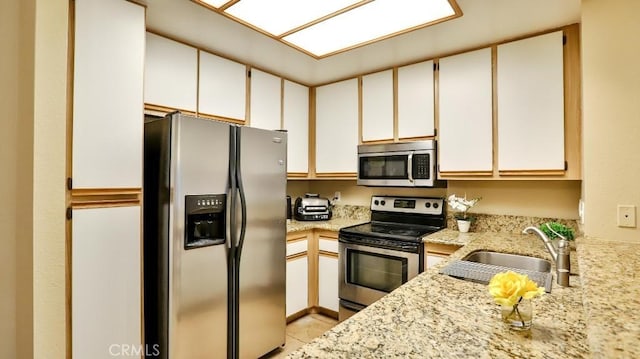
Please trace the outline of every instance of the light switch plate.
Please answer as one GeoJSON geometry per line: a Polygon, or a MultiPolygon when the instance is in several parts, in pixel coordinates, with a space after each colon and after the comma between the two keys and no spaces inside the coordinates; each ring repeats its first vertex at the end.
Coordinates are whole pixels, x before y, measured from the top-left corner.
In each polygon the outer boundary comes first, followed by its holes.
{"type": "Polygon", "coordinates": [[[617,205],[617,223],[618,227],[623,227],[636,228],[636,206],[632,205],[617,205]]]}

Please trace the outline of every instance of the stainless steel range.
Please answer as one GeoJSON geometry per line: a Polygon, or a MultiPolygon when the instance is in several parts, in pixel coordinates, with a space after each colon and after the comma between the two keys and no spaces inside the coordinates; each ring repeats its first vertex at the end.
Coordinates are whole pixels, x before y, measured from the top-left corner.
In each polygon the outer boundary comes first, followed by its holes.
{"type": "Polygon", "coordinates": [[[338,320],[342,321],[381,298],[417,275],[424,270],[424,254],[423,237],[446,227],[446,211],[444,198],[428,198],[373,196],[371,200],[371,222],[343,228],[339,231],[339,275],[340,281],[339,292],[340,304],[338,320]]]}

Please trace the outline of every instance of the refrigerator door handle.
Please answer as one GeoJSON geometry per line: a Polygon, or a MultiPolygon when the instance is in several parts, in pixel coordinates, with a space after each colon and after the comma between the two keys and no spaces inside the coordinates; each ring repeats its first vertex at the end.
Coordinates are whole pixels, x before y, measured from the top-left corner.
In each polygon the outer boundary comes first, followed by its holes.
{"type": "Polygon", "coordinates": [[[236,157],[237,161],[236,168],[236,180],[240,201],[241,214],[240,233],[237,243],[237,258],[239,262],[242,250],[244,242],[247,224],[247,210],[245,193],[242,178],[241,164],[240,137],[241,132],[238,130],[236,142],[237,140],[236,157]]]}

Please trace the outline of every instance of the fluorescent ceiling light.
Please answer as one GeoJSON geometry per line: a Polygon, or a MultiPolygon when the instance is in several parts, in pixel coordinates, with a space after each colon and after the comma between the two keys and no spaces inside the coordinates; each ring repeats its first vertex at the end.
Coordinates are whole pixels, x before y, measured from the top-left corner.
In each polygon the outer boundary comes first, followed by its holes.
{"type": "Polygon", "coordinates": [[[218,8],[225,4],[229,2],[229,0],[201,0],[201,2],[212,6],[218,8]]]}
{"type": "Polygon", "coordinates": [[[284,37],[283,40],[308,51],[317,56],[323,56],[340,50],[376,40],[426,24],[456,14],[447,0],[432,0],[428,1],[422,0],[377,0],[284,37]]]}
{"type": "Polygon", "coordinates": [[[298,49],[316,58],[328,56],[440,22],[458,17],[463,15],[454,0],[191,0],[200,3],[206,3],[209,8],[217,12],[298,49]]]}
{"type": "Polygon", "coordinates": [[[224,10],[227,13],[275,36],[279,36],[289,31],[346,8],[354,4],[361,2],[361,0],[323,0],[319,1],[287,0],[241,0],[224,10]]]}

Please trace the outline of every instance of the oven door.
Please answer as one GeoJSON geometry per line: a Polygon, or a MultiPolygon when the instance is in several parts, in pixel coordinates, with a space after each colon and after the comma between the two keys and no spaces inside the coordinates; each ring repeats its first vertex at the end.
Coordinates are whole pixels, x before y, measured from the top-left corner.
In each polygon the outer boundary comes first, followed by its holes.
{"type": "Polygon", "coordinates": [[[363,305],[369,305],[408,281],[419,273],[419,254],[383,248],[374,247],[367,245],[352,243],[339,242],[339,276],[340,280],[339,293],[339,298],[345,300],[363,305]]]}

